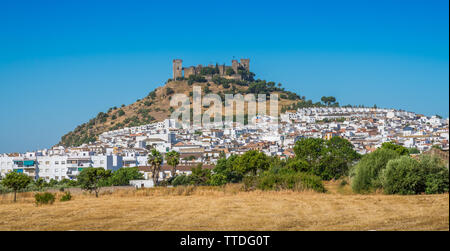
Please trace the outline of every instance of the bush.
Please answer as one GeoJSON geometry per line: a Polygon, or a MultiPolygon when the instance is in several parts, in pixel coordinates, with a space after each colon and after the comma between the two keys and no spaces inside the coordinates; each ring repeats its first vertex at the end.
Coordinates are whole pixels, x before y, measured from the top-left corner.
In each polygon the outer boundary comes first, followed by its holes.
{"type": "Polygon", "coordinates": [[[65,192],[63,196],[61,197],[60,201],[62,202],[66,201],[70,201],[72,197],[72,196],[70,192],[65,192]]]}
{"type": "Polygon", "coordinates": [[[297,191],[301,191],[310,189],[319,192],[324,192],[326,191],[322,183],[321,178],[315,175],[306,173],[298,172],[286,169],[279,169],[275,168],[265,172],[258,176],[246,176],[244,179],[244,186],[247,189],[255,188],[263,190],[278,190],[287,189],[297,191]]]}
{"type": "Polygon", "coordinates": [[[136,180],[143,179],[143,174],[139,172],[138,168],[136,167],[122,167],[124,168],[120,168],[112,173],[111,177],[108,178],[104,185],[109,186],[120,186],[129,185],[130,180],[136,180]]]}
{"type": "Polygon", "coordinates": [[[364,155],[357,165],[353,167],[352,174],[352,188],[354,192],[361,193],[368,192],[374,189],[380,188],[382,187],[381,182],[379,178],[379,174],[381,170],[385,169],[387,164],[389,160],[395,159],[399,157],[399,155],[396,151],[388,149],[381,149],[381,148],[369,154],[364,155]]]}
{"type": "Polygon", "coordinates": [[[424,170],[419,167],[419,162],[407,156],[403,156],[397,159],[391,160],[387,163],[386,169],[381,172],[380,176],[385,194],[400,194],[404,195],[409,194],[417,194],[425,191],[425,174],[424,170]]]}
{"type": "Polygon", "coordinates": [[[188,185],[190,184],[190,177],[186,175],[182,174],[184,175],[179,175],[175,177],[172,181],[172,184],[173,186],[188,185]]]}
{"type": "Polygon", "coordinates": [[[45,193],[36,193],[35,196],[35,200],[36,206],[46,204],[53,204],[55,200],[55,198],[54,194],[47,192],[43,192],[45,193]]]}
{"type": "Polygon", "coordinates": [[[382,148],[393,150],[400,154],[401,155],[409,155],[409,149],[404,147],[391,142],[384,142],[381,147],[382,148]]]}
{"type": "Polygon", "coordinates": [[[449,169],[445,165],[440,159],[436,157],[432,157],[428,155],[423,155],[420,159],[419,164],[420,168],[424,170],[426,174],[425,181],[425,194],[432,194],[449,192],[449,169]]]}
{"type": "Polygon", "coordinates": [[[431,194],[449,192],[449,171],[439,159],[425,155],[418,161],[406,156],[404,156],[398,159],[389,161],[385,170],[382,172],[381,177],[383,184],[384,192],[388,194],[417,194],[424,193],[431,194]]]}

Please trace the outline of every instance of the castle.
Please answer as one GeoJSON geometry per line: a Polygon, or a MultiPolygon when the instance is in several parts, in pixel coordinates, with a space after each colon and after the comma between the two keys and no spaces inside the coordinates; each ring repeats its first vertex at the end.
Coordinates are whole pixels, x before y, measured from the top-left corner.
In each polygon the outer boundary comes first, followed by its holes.
{"type": "Polygon", "coordinates": [[[212,65],[204,66],[200,65],[196,66],[184,67],[182,65],[182,59],[173,59],[173,79],[175,80],[181,78],[188,78],[192,75],[204,75],[206,68],[217,70],[218,68],[218,73],[216,72],[213,74],[217,74],[222,77],[230,79],[241,79],[241,75],[240,75],[238,70],[243,69],[250,72],[249,65],[249,59],[240,59],[240,63],[236,60],[232,60],[232,66],[220,65],[212,65]]]}

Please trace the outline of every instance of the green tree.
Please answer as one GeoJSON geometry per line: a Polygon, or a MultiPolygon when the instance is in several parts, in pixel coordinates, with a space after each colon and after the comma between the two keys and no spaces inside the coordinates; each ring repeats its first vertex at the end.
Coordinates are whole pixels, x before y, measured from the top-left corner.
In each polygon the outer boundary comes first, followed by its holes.
{"type": "Polygon", "coordinates": [[[235,71],[231,68],[227,68],[226,71],[226,75],[230,76],[235,74],[235,71]]]}
{"type": "Polygon", "coordinates": [[[236,163],[239,158],[240,157],[236,155],[232,155],[228,158],[226,158],[224,153],[222,151],[221,156],[221,157],[218,161],[214,169],[213,170],[214,174],[212,178],[214,183],[214,185],[224,185],[224,184],[229,182],[234,183],[240,182],[241,181],[243,177],[241,173],[240,173],[235,169],[236,163]]]}
{"type": "Polygon", "coordinates": [[[41,178],[36,179],[34,183],[35,183],[36,188],[39,190],[45,187],[47,184],[45,180],[46,179],[44,179],[40,177],[41,178]]]}
{"type": "Polygon", "coordinates": [[[400,158],[396,159],[389,160],[385,169],[381,171],[380,178],[385,193],[390,194],[416,194],[425,191],[425,179],[423,179],[423,171],[419,166],[418,161],[407,156],[401,156],[400,158]]]}
{"type": "Polygon", "coordinates": [[[94,191],[97,198],[101,187],[101,183],[103,182],[111,176],[111,170],[106,170],[103,168],[98,168],[90,167],[88,168],[84,168],[77,177],[78,183],[79,183],[81,188],[90,192],[90,193],[94,191]]]}
{"type": "Polygon", "coordinates": [[[166,160],[168,164],[169,165],[173,167],[172,175],[173,177],[176,176],[176,166],[179,164],[180,160],[180,156],[179,152],[173,151],[171,151],[166,154],[166,160]]]}
{"type": "MultiPolygon", "coordinates": [[[[359,154],[353,149],[353,145],[347,140],[339,137],[334,137],[328,141],[318,138],[305,138],[297,141],[294,147],[294,151],[296,155],[296,160],[304,161],[296,164],[301,164],[301,171],[306,172],[304,171],[310,172],[320,177],[325,180],[336,179],[348,174],[349,166],[356,160],[360,158],[359,154]]],[[[291,166],[292,165],[289,160],[287,165],[291,166]]]]}
{"type": "Polygon", "coordinates": [[[161,153],[154,148],[152,148],[150,153],[148,156],[148,164],[151,165],[152,169],[152,178],[155,186],[158,185],[159,175],[163,161],[163,157],[161,153]]]}
{"type": "Polygon", "coordinates": [[[304,160],[311,166],[317,166],[320,162],[321,158],[324,154],[325,149],[326,147],[325,140],[318,138],[303,138],[296,142],[294,148],[294,152],[296,156],[296,158],[304,160]]]}
{"type": "Polygon", "coordinates": [[[321,99],[321,100],[326,106],[330,106],[336,102],[336,98],[332,96],[327,96],[329,97],[323,96],[321,99]]]}
{"type": "Polygon", "coordinates": [[[16,202],[16,196],[17,192],[25,188],[32,182],[32,178],[27,175],[22,173],[10,172],[5,177],[2,181],[2,185],[13,190],[14,192],[14,202],[16,202]]]}
{"type": "Polygon", "coordinates": [[[268,169],[270,165],[270,159],[267,155],[262,152],[254,150],[252,150],[248,151],[239,157],[235,163],[235,168],[238,173],[242,175],[249,173],[256,175],[258,171],[263,171],[268,169]]]}
{"type": "Polygon", "coordinates": [[[420,152],[421,151],[416,148],[408,148],[409,154],[419,154],[420,152]]]}
{"type": "Polygon", "coordinates": [[[422,155],[419,160],[419,166],[421,170],[424,170],[425,174],[425,187],[426,187],[424,192],[427,194],[444,193],[449,192],[449,169],[442,160],[435,156],[426,155],[422,155]]]}
{"type": "Polygon", "coordinates": [[[111,177],[108,180],[109,185],[118,186],[129,185],[130,180],[134,180],[143,179],[143,174],[138,171],[140,170],[136,167],[129,167],[125,168],[121,168],[116,171],[112,173],[111,177]]]}
{"type": "Polygon", "coordinates": [[[389,161],[386,168],[381,172],[380,176],[385,194],[413,194],[428,193],[426,194],[443,193],[448,192],[449,188],[449,171],[443,162],[438,158],[427,155],[422,155],[418,161],[408,156],[401,156],[400,158],[389,161]]]}
{"type": "Polygon", "coordinates": [[[394,150],[395,151],[401,155],[409,155],[409,151],[408,148],[406,148],[400,145],[394,144],[396,143],[388,142],[383,142],[381,148],[394,150]]]}
{"type": "Polygon", "coordinates": [[[295,158],[291,158],[286,161],[286,168],[291,169],[297,172],[309,172],[311,171],[311,167],[308,162],[302,159],[295,158]]]}
{"type": "Polygon", "coordinates": [[[359,193],[368,192],[373,189],[381,188],[382,186],[379,176],[380,172],[385,169],[387,164],[389,160],[396,159],[400,156],[399,153],[390,149],[380,148],[369,154],[364,155],[358,163],[354,167],[352,171],[352,188],[355,192],[359,193]]]}
{"type": "Polygon", "coordinates": [[[211,170],[207,169],[202,167],[202,164],[198,164],[197,167],[193,168],[192,169],[192,173],[190,176],[190,183],[193,185],[206,185],[210,184],[211,174],[211,170]]]}

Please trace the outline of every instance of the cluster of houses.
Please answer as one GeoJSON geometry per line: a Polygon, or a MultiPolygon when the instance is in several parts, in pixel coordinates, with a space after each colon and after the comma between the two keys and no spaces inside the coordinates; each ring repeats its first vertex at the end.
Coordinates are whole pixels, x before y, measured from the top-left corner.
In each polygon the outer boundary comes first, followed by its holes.
{"type": "MultiPolygon", "coordinates": [[[[0,154],[0,178],[12,171],[26,174],[36,179],[54,180],[75,179],[83,168],[98,167],[114,171],[123,167],[138,167],[145,179],[151,182],[151,168],[147,165],[149,149],[155,148],[163,154],[173,150],[180,153],[180,163],[177,167],[176,173],[190,174],[192,168],[201,163],[204,168],[212,169],[221,157],[233,154],[242,154],[250,150],[259,150],[268,155],[283,158],[289,158],[294,156],[293,148],[296,141],[305,137],[329,139],[335,136],[346,138],[354,145],[356,151],[363,154],[373,151],[384,142],[392,141],[409,148],[416,148],[420,151],[429,151],[434,145],[448,152],[449,128],[449,120],[390,109],[329,107],[325,108],[303,108],[294,113],[282,113],[279,119],[268,116],[254,117],[250,125],[240,125],[236,123],[226,128],[177,128],[176,121],[169,119],[152,124],[106,132],[100,135],[98,141],[76,147],[56,146],[50,149],[24,153],[0,154]]],[[[171,167],[164,162],[160,176],[162,180],[174,175],[171,167]]],[[[135,186],[144,185],[138,182],[135,186]]]]}
{"type": "Polygon", "coordinates": [[[371,152],[380,147],[382,143],[390,141],[408,148],[415,148],[422,152],[430,150],[434,146],[448,151],[449,143],[449,119],[443,119],[437,116],[428,117],[424,115],[417,114],[410,112],[390,109],[368,108],[336,107],[327,107],[325,108],[306,108],[300,109],[295,113],[286,113],[281,115],[281,120],[290,125],[285,127],[297,134],[308,137],[316,137],[329,138],[335,136],[346,138],[354,145],[356,151],[362,154],[371,152]]]}

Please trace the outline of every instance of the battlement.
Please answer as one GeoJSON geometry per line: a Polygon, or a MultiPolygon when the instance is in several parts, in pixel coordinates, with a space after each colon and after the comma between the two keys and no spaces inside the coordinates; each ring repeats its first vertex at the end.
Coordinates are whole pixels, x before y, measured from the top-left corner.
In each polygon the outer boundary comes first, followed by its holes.
{"type": "Polygon", "coordinates": [[[188,78],[192,75],[217,75],[228,78],[241,79],[241,77],[239,73],[239,69],[243,68],[248,71],[250,71],[250,59],[240,59],[240,63],[236,60],[232,60],[231,66],[226,66],[225,64],[221,65],[215,64],[217,65],[211,65],[205,66],[201,65],[185,67],[182,66],[182,59],[173,59],[173,79],[175,80],[179,78],[188,78]]]}

